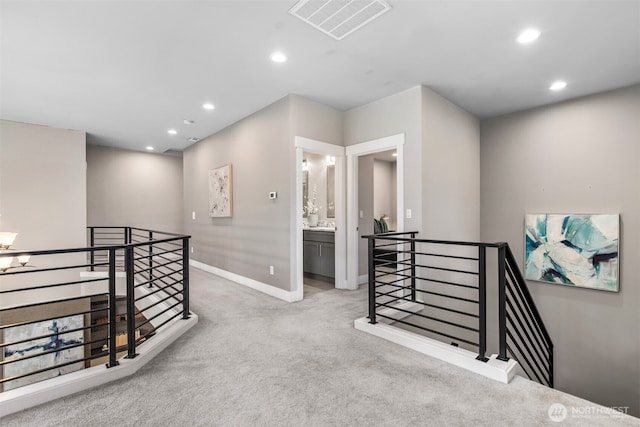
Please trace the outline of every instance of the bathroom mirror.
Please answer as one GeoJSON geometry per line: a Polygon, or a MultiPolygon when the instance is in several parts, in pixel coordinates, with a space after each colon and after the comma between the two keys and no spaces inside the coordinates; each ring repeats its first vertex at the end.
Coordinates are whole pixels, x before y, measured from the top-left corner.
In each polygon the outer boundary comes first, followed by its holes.
{"type": "Polygon", "coordinates": [[[308,170],[303,170],[302,188],[303,194],[302,206],[303,218],[307,218],[307,213],[305,207],[307,205],[308,197],[308,182],[309,176],[308,178],[309,173],[308,170]]]}
{"type": "Polygon", "coordinates": [[[327,218],[335,218],[335,165],[328,165],[327,168],[327,218]]]}

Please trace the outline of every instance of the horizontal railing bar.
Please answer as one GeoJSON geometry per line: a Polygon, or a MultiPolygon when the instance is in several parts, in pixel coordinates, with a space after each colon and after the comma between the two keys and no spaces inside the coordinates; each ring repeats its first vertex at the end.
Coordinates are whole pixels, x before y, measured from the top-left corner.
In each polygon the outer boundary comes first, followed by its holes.
{"type": "Polygon", "coordinates": [[[511,269],[514,275],[518,279],[514,281],[523,285],[518,287],[523,295],[524,299],[531,310],[532,315],[536,321],[536,323],[540,325],[541,332],[550,348],[553,348],[553,343],[550,337],[542,319],[529,292],[524,278],[521,272],[517,267],[517,262],[509,246],[505,244],[506,248],[506,260],[507,270],[511,269]]]}
{"type": "Polygon", "coordinates": [[[177,317],[181,316],[182,314],[180,311],[169,318],[159,324],[160,325],[155,326],[156,330],[160,328],[171,321],[172,321],[177,317]]]}
{"type": "Polygon", "coordinates": [[[441,271],[445,271],[458,273],[474,275],[478,275],[478,271],[472,271],[453,269],[442,267],[425,265],[419,264],[415,264],[416,269],[417,268],[422,268],[433,269],[441,271]]]}
{"type": "MultiPolygon", "coordinates": [[[[108,265],[107,263],[95,264],[97,263],[92,264],[82,264],[69,266],[59,267],[39,268],[27,266],[20,270],[12,271],[8,271],[0,273],[0,277],[4,276],[24,274],[30,274],[44,272],[75,269],[80,268],[94,267],[97,266],[108,265]]],[[[16,257],[20,255],[11,255],[16,257]]]]}
{"type": "Polygon", "coordinates": [[[412,233],[419,233],[417,232],[397,232],[399,233],[378,234],[361,236],[364,239],[383,240],[388,240],[404,242],[429,243],[430,244],[455,245],[464,246],[487,247],[497,248],[507,245],[503,242],[491,243],[475,242],[457,241],[439,240],[419,239],[408,237],[399,237],[400,235],[404,235],[412,233]]]}
{"type": "MultiPolygon", "coordinates": [[[[140,327],[145,325],[149,323],[153,320],[166,313],[166,312],[171,310],[182,303],[182,301],[179,301],[164,310],[149,318],[144,322],[140,323],[137,327],[140,327]]],[[[182,313],[178,313],[179,316],[182,313]]]]}
{"type": "MultiPolygon", "coordinates": [[[[475,290],[479,290],[477,286],[462,284],[455,282],[444,281],[417,276],[416,275],[415,279],[420,280],[434,282],[451,285],[475,290]]],[[[399,274],[394,272],[391,272],[385,275],[396,275],[404,278],[400,280],[405,280],[414,277],[410,275],[399,274]]],[[[383,275],[379,275],[375,277],[376,279],[380,277],[385,277],[384,273],[383,275]]],[[[410,269],[404,269],[400,271],[405,271],[410,269]]]]}
{"type": "MultiPolygon", "coordinates": [[[[62,350],[58,348],[53,348],[55,349],[47,350],[42,352],[29,355],[14,359],[7,359],[0,361],[0,366],[8,365],[9,364],[19,362],[37,357],[39,357],[58,352],[62,350]]],[[[74,344],[62,347],[62,349],[67,350],[74,348],[87,346],[83,341],[82,343],[74,344]]],[[[59,364],[55,366],[60,366],[59,364]]]]}
{"type": "MultiPolygon", "coordinates": [[[[160,304],[163,303],[167,300],[176,297],[176,295],[179,295],[183,292],[179,291],[165,297],[154,303],[150,304],[150,305],[145,307],[144,310],[147,310],[160,304]]],[[[178,302],[182,302],[182,300],[178,300],[178,302]]],[[[138,301],[138,300],[139,299],[135,300],[138,301]]]]}
{"type": "Polygon", "coordinates": [[[507,284],[506,288],[513,297],[512,299],[516,302],[521,313],[529,316],[525,316],[525,320],[533,332],[537,332],[535,335],[540,337],[544,342],[544,348],[550,351],[550,342],[546,340],[540,324],[535,321],[535,316],[531,310],[529,305],[519,286],[515,286],[516,280],[509,268],[507,268],[508,275],[511,281],[507,280],[506,283],[507,284]],[[530,327],[529,318],[533,321],[535,327],[530,327]],[[519,301],[523,302],[526,312],[520,305],[519,301]]]}
{"type": "MultiPolygon", "coordinates": [[[[28,308],[41,306],[46,305],[53,303],[65,302],[70,301],[74,301],[88,298],[92,296],[98,296],[109,295],[102,293],[104,294],[99,294],[85,295],[74,297],[62,299],[54,300],[50,300],[42,302],[35,303],[17,306],[7,307],[0,309],[0,312],[8,311],[10,310],[28,308]]],[[[54,318],[60,318],[59,317],[54,318]]]]}
{"type": "MultiPolygon", "coordinates": [[[[466,298],[449,295],[439,293],[431,291],[428,291],[416,288],[414,292],[419,292],[431,295],[434,295],[442,297],[447,298],[463,301],[475,304],[478,304],[478,301],[466,298]]],[[[394,286],[400,289],[407,289],[407,286],[401,286],[393,283],[375,282],[377,283],[381,283],[381,285],[385,285],[394,286]]]]}
{"type": "MultiPolygon", "coordinates": [[[[392,298],[394,302],[400,301],[404,301],[413,303],[424,306],[451,312],[470,317],[477,319],[480,317],[476,314],[471,313],[446,307],[428,303],[418,300],[413,300],[410,295],[405,295],[401,297],[391,297],[391,294],[399,292],[397,288],[386,293],[376,292],[376,296],[384,296],[392,298]]],[[[405,287],[406,290],[411,290],[411,287],[405,287]]],[[[392,301],[386,301],[387,304],[392,301]]]]}
{"type": "Polygon", "coordinates": [[[550,352],[549,346],[547,347],[546,343],[541,342],[540,339],[544,342],[544,337],[539,336],[539,330],[536,330],[536,328],[530,324],[529,319],[526,314],[521,307],[518,300],[513,293],[514,292],[511,286],[507,280],[507,284],[506,288],[509,296],[513,296],[513,298],[506,298],[506,301],[512,312],[516,317],[517,320],[520,327],[527,335],[527,339],[533,343],[532,339],[526,331],[527,329],[531,331],[536,343],[540,348],[550,352]],[[526,324],[526,328],[523,324],[520,318],[523,317],[526,324]],[[511,302],[513,301],[518,309],[517,311],[511,302]],[[517,316],[518,312],[523,316],[517,316]]]}
{"type": "Polygon", "coordinates": [[[377,316],[400,323],[420,329],[442,336],[478,347],[478,344],[474,342],[458,337],[453,336],[442,332],[437,331],[424,327],[406,322],[402,320],[394,319],[388,316],[376,313],[376,317],[377,316]]]}
{"type": "MultiPolygon", "coordinates": [[[[550,359],[546,355],[539,352],[539,347],[531,345],[530,346],[531,342],[527,342],[521,333],[521,331],[526,333],[527,332],[513,327],[511,331],[516,334],[521,343],[524,348],[528,350],[532,357],[536,356],[538,360],[546,364],[550,364],[550,359]]],[[[506,317],[509,322],[515,327],[512,316],[506,311],[506,317]]]]}
{"type": "MultiPolygon", "coordinates": [[[[46,372],[51,370],[56,369],[74,364],[82,363],[84,366],[84,362],[91,359],[86,357],[79,359],[75,360],[45,368],[43,368],[23,374],[13,376],[0,379],[0,385],[10,381],[13,381],[30,376],[46,372]]],[[[45,353],[40,353],[37,355],[42,355],[45,353]]],[[[83,346],[86,344],[80,344],[83,346]]]]}
{"type": "Polygon", "coordinates": [[[412,251],[408,250],[407,251],[401,250],[403,251],[397,251],[397,253],[407,254],[411,254],[424,256],[428,256],[446,258],[465,260],[472,261],[478,261],[478,257],[470,257],[455,255],[442,254],[438,254],[427,252],[412,251]]]}
{"type": "Polygon", "coordinates": [[[44,289],[64,286],[68,286],[80,284],[100,282],[108,280],[108,277],[102,277],[100,278],[90,279],[77,281],[57,283],[55,284],[42,285],[20,288],[10,290],[6,290],[0,291],[0,294],[11,293],[23,291],[27,291],[44,289]]]}
{"type": "Polygon", "coordinates": [[[408,310],[389,305],[388,303],[376,303],[376,308],[381,307],[385,307],[416,316],[434,321],[446,324],[455,327],[467,330],[474,332],[479,332],[478,328],[473,328],[468,326],[445,320],[422,314],[413,312],[408,310]]]}
{"type": "Polygon", "coordinates": [[[511,342],[514,344],[518,351],[521,357],[517,359],[520,363],[521,365],[523,359],[528,365],[539,383],[543,383],[543,381],[538,374],[536,370],[534,365],[528,360],[525,354],[522,350],[518,344],[513,338],[513,337],[508,329],[507,332],[507,336],[511,337],[511,342]]]}

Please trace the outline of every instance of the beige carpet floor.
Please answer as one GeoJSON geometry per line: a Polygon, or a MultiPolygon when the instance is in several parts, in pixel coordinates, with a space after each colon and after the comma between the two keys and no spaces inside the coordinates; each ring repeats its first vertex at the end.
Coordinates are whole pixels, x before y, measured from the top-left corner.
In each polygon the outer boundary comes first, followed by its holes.
{"type": "Polygon", "coordinates": [[[382,426],[527,426],[560,425],[640,426],[640,419],[624,416],[571,414],[561,425],[551,421],[548,412],[552,404],[563,404],[567,409],[597,406],[590,403],[518,377],[508,385],[501,384],[353,329],[353,320],[366,314],[366,291],[309,290],[304,301],[290,304],[192,268],[191,300],[193,311],[199,315],[199,323],[134,376],[0,419],[1,426],[382,426]]]}

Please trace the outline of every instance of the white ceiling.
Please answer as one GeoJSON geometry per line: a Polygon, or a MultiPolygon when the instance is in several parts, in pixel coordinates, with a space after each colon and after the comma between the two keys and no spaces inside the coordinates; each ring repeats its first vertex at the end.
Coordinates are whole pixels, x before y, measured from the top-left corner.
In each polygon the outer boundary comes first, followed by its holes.
{"type": "Polygon", "coordinates": [[[159,151],[187,148],[189,136],[203,138],[293,92],[344,111],[423,83],[482,119],[640,82],[640,1],[515,1],[409,1],[389,0],[392,10],[339,42],[287,13],[295,1],[50,1],[1,1],[1,40],[0,115],[2,119],[87,131],[89,142],[138,150],[152,144],[159,151]],[[521,45],[514,41],[520,31],[531,26],[541,29],[542,37],[532,45],[521,45]],[[273,50],[283,50],[290,59],[278,65],[268,59],[273,50]],[[555,79],[565,79],[569,85],[563,92],[549,92],[548,87],[555,79]],[[201,107],[206,100],[214,103],[217,109],[207,112],[201,107]],[[170,127],[178,130],[176,137],[166,134],[170,127]],[[196,120],[192,126],[183,125],[183,119],[196,120]]]}

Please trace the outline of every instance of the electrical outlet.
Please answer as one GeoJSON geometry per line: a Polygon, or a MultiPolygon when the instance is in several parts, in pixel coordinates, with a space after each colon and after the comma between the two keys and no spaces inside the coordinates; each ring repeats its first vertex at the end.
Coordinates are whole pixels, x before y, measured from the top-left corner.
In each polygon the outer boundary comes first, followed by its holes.
{"type": "Polygon", "coordinates": [[[270,275],[274,275],[274,267],[275,266],[271,265],[269,267],[269,273],[270,275]]]}
{"type": "Polygon", "coordinates": [[[196,220],[196,212],[194,211],[192,211],[192,220],[196,220]]]}
{"type": "Polygon", "coordinates": [[[412,217],[412,213],[411,209],[407,209],[406,212],[406,217],[407,219],[411,219],[412,217]]]}
{"type": "Polygon", "coordinates": [[[191,251],[192,255],[194,252],[194,248],[195,247],[191,246],[191,251]]]}
{"type": "Polygon", "coordinates": [[[359,213],[359,218],[363,218],[364,214],[363,210],[360,210],[359,213]]]}

